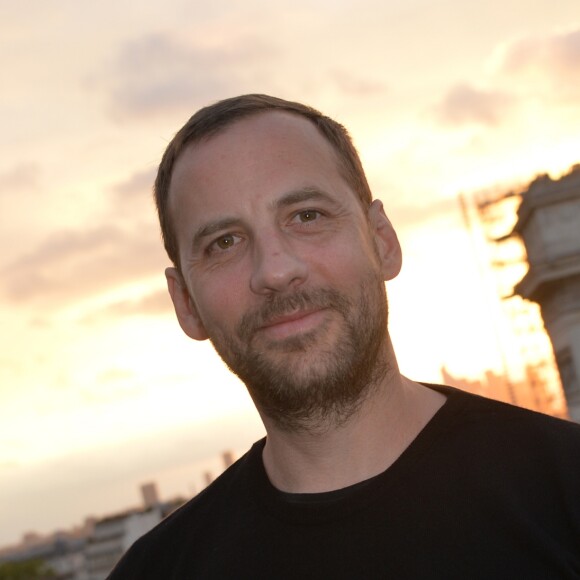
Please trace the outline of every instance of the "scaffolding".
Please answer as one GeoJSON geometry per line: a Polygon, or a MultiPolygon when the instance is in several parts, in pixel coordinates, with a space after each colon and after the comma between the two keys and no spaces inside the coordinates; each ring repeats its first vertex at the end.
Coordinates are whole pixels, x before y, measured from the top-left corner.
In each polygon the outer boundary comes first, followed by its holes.
{"type": "Polygon", "coordinates": [[[464,196],[460,196],[464,220],[473,240],[480,239],[479,252],[486,268],[491,270],[497,294],[500,298],[501,310],[507,322],[501,330],[497,329],[498,337],[508,389],[513,402],[521,406],[562,417],[567,417],[566,404],[550,340],[545,330],[539,306],[535,303],[521,298],[513,292],[515,285],[522,279],[528,268],[525,248],[519,237],[511,232],[517,220],[517,210],[522,200],[522,194],[517,191],[490,191],[473,195],[468,201],[464,196]],[[523,379],[516,382],[512,379],[515,371],[523,379]],[[511,348],[506,348],[506,340],[511,348]]]}

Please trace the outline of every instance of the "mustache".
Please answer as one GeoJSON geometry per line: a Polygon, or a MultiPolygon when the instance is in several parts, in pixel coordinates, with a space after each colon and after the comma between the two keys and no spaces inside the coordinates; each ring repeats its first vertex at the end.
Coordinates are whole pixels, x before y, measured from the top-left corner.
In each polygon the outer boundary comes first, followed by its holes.
{"type": "Polygon", "coordinates": [[[327,308],[334,309],[344,315],[349,311],[350,301],[337,290],[321,288],[309,291],[297,291],[291,294],[283,295],[273,295],[262,305],[253,311],[246,313],[242,318],[237,328],[238,335],[244,340],[249,340],[258,329],[266,325],[273,319],[303,310],[313,310],[327,308]]]}

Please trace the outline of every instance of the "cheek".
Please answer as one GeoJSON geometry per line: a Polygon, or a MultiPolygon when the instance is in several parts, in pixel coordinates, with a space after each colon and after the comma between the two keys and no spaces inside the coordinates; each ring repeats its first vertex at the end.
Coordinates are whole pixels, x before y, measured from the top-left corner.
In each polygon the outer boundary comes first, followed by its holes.
{"type": "Polygon", "coordinates": [[[235,327],[244,313],[245,303],[241,286],[235,282],[216,281],[211,283],[206,283],[205,286],[199,285],[198,291],[194,290],[194,296],[196,296],[196,304],[200,318],[206,328],[210,333],[221,332],[235,327]]]}
{"type": "Polygon", "coordinates": [[[369,271],[378,271],[379,265],[375,249],[366,245],[350,243],[321,248],[322,251],[317,251],[314,258],[310,258],[311,271],[318,271],[328,280],[332,280],[341,285],[346,285],[355,284],[360,277],[368,275],[369,271]]]}

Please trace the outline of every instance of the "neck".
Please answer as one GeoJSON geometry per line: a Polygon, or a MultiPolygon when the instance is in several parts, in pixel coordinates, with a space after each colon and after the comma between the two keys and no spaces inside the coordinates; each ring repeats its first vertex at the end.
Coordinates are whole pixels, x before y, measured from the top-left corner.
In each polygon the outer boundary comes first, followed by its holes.
{"type": "Polygon", "coordinates": [[[377,388],[373,389],[350,416],[340,423],[324,423],[315,428],[290,431],[280,428],[266,416],[262,416],[268,436],[263,455],[264,466],[271,482],[279,490],[295,493],[315,493],[344,488],[379,474],[390,467],[425,426],[445,401],[444,396],[404,377],[399,373],[393,356],[393,369],[377,388]]]}

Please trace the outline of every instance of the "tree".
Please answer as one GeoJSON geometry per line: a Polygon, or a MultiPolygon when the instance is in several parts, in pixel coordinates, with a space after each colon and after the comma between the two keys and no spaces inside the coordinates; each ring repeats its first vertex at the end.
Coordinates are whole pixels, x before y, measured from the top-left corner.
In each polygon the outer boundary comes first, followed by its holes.
{"type": "Polygon", "coordinates": [[[20,562],[7,562],[0,564],[0,580],[46,580],[55,579],[56,575],[53,570],[49,567],[41,560],[29,560],[20,562]]]}

